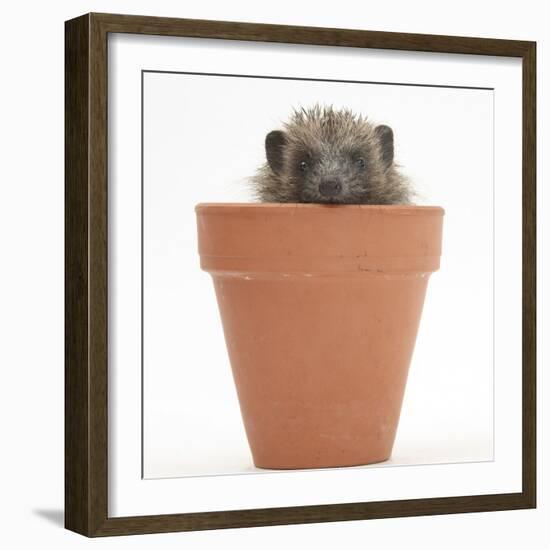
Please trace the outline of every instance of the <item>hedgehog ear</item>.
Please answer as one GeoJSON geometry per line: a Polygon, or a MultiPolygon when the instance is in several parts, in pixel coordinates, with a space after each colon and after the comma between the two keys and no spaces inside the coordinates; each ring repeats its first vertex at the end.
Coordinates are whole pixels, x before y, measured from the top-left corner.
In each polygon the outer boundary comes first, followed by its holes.
{"type": "Polygon", "coordinates": [[[283,164],[283,151],[287,141],[286,135],[283,131],[275,130],[267,134],[265,141],[266,156],[269,165],[273,171],[277,174],[282,170],[283,164]]]}
{"type": "Polygon", "coordinates": [[[389,168],[393,161],[394,157],[394,144],[393,133],[392,129],[388,126],[384,125],[380,125],[375,128],[375,134],[380,142],[382,155],[382,161],[385,169],[389,168]]]}

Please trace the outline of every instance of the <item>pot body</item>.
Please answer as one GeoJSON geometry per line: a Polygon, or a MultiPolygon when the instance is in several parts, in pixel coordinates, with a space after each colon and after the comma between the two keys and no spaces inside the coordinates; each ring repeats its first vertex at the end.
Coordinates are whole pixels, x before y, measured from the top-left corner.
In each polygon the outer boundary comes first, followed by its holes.
{"type": "Polygon", "coordinates": [[[278,469],[315,468],[360,465],[388,460],[394,443],[406,381],[430,273],[439,268],[443,212],[439,207],[279,204],[205,204],[196,206],[201,267],[212,275],[244,424],[256,467],[278,469]]]}

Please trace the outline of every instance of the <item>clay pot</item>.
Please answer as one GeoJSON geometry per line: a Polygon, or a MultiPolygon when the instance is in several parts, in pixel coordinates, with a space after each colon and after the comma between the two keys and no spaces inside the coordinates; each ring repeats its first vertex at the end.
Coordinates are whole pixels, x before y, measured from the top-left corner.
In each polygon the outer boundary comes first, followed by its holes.
{"type": "Polygon", "coordinates": [[[429,275],[439,267],[444,210],[438,207],[286,204],[200,204],[196,207],[201,267],[212,275],[244,424],[255,466],[262,468],[293,469],[364,465],[389,459],[397,428],[408,371],[424,300],[429,275]]]}

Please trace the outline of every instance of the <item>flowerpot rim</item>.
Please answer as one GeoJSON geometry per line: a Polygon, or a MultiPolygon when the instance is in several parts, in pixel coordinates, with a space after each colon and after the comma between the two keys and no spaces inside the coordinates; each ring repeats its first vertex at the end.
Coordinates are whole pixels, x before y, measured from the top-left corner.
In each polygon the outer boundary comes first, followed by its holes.
{"type": "Polygon", "coordinates": [[[198,232],[198,243],[202,270],[225,275],[231,274],[316,273],[342,273],[366,276],[382,273],[423,275],[439,269],[441,250],[441,234],[444,211],[441,207],[400,205],[326,205],[298,203],[205,203],[196,205],[198,232]]]}
{"type": "Polygon", "coordinates": [[[274,213],[279,212],[302,210],[307,211],[316,210],[320,210],[375,211],[380,211],[386,213],[403,214],[407,215],[416,214],[431,214],[444,215],[445,211],[442,207],[429,205],[376,205],[354,204],[330,204],[308,203],[254,203],[238,202],[232,203],[221,202],[219,203],[198,203],[195,207],[196,213],[210,211],[220,213],[233,211],[252,210],[268,210],[274,213]]]}

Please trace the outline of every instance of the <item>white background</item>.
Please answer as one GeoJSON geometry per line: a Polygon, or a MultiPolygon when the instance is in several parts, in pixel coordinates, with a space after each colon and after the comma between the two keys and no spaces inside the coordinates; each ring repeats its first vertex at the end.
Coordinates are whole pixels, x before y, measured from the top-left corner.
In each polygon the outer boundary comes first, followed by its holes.
{"type": "MultiPolygon", "coordinates": [[[[362,547],[367,543],[395,547],[404,543],[414,548],[463,548],[467,545],[515,548],[522,544],[531,548],[542,548],[548,517],[547,495],[548,485],[544,471],[539,472],[539,510],[527,511],[270,528],[126,538],[91,542],[60,529],[62,503],[63,449],[63,186],[63,20],[90,10],[326,26],[539,40],[539,150],[542,154],[549,124],[545,86],[549,74],[545,62],[545,20],[541,2],[524,2],[521,11],[510,11],[500,2],[464,2],[457,6],[432,2],[392,2],[373,10],[354,2],[339,2],[339,10],[317,4],[314,10],[288,2],[279,2],[272,12],[263,5],[244,2],[187,2],[184,9],[169,2],[134,2],[131,6],[124,2],[105,2],[77,2],[42,7],[39,3],[23,2],[4,15],[11,23],[2,36],[4,75],[14,75],[12,79],[2,79],[2,143],[4,151],[2,169],[3,196],[0,205],[1,240],[4,256],[0,302],[3,333],[0,362],[4,378],[1,385],[2,465],[4,480],[1,503],[3,522],[2,541],[15,548],[39,544],[67,549],[99,543],[107,547],[170,547],[207,548],[213,545],[276,548],[285,545],[309,544],[328,549],[344,542],[362,547]],[[27,20],[25,33],[19,30],[17,21],[27,20]]],[[[548,394],[547,377],[541,372],[539,379],[539,402],[548,394]]],[[[540,463],[547,445],[539,429],[540,463]]],[[[548,420],[547,408],[541,407],[540,427],[548,420]]],[[[545,180],[540,153],[539,181],[545,180]]],[[[540,222],[549,209],[541,209],[539,215],[540,222]]],[[[539,304],[548,299],[539,292],[539,304]]],[[[541,345],[544,333],[538,332],[541,345]]]]}
{"type": "MultiPolygon", "coordinates": [[[[115,516],[384,500],[514,492],[521,488],[521,370],[510,366],[521,362],[521,187],[521,67],[517,60],[407,52],[402,53],[279,45],[256,45],[200,39],[114,36],[109,43],[109,147],[111,151],[109,166],[110,215],[109,234],[109,294],[109,514],[115,516]],[[445,83],[495,87],[495,205],[496,319],[495,392],[495,461],[465,463],[487,438],[490,409],[490,337],[483,319],[489,312],[490,266],[490,184],[490,106],[445,92],[433,94],[427,103],[441,114],[431,127],[441,134],[441,145],[431,147],[441,157],[434,161],[436,172],[457,172],[444,180],[425,168],[426,151],[415,147],[412,161],[427,192],[449,207],[444,276],[441,295],[429,293],[428,333],[443,344],[427,346],[418,355],[424,376],[414,380],[420,387],[436,373],[431,392],[413,390],[418,401],[406,417],[413,427],[401,431],[395,463],[416,463],[414,467],[389,468],[384,465],[316,471],[264,472],[260,475],[183,477],[141,481],[140,378],[140,233],[141,227],[140,158],[141,67],[172,70],[265,74],[266,69],[279,75],[361,80],[445,83]],[[473,114],[469,122],[477,148],[461,143],[471,138],[461,122],[446,113],[458,107],[473,114]],[[479,359],[488,362],[479,372],[471,368],[470,343],[480,344],[479,359]],[[474,335],[467,330],[473,310],[476,319],[474,335]],[[474,430],[475,413],[484,418],[474,430]],[[447,120],[453,129],[441,127],[447,120]],[[476,292],[481,282],[482,298],[476,292]],[[433,421],[442,415],[443,423],[433,421]]],[[[213,368],[211,375],[224,389],[222,373],[229,379],[223,344],[203,365],[204,349],[190,346],[188,356],[179,351],[188,309],[203,311],[205,302],[211,305],[210,319],[217,318],[212,293],[200,278],[201,301],[190,304],[181,299],[182,280],[188,284],[190,272],[200,276],[190,241],[195,231],[191,205],[205,195],[220,198],[220,187],[231,186],[224,166],[234,162],[231,154],[205,177],[177,146],[183,139],[176,114],[167,124],[165,114],[146,106],[145,174],[146,255],[155,254],[145,265],[146,291],[145,401],[167,397],[173,405],[180,386],[191,386],[201,398],[206,382],[184,372],[213,368]],[[175,308],[158,308],[164,303],[149,285],[168,287],[175,308]],[[166,265],[166,259],[187,257],[190,266],[166,265]],[[167,340],[157,338],[168,318],[171,327],[167,340]],[[179,189],[190,189],[186,195],[173,195],[179,189]],[[176,392],[166,392],[167,378],[176,392]],[[183,371],[179,384],[172,373],[183,371]],[[157,352],[167,345],[167,355],[157,352]],[[166,194],[175,199],[167,204],[166,194]]],[[[207,434],[196,432],[206,416],[200,398],[190,409],[165,408],[176,417],[163,432],[169,447],[159,451],[173,456],[175,466],[185,450],[199,467],[201,455],[211,456],[213,449],[199,447],[207,434]],[[183,430],[196,437],[186,441],[183,430]]],[[[387,119],[401,124],[414,116],[389,102],[385,96],[370,93],[368,103],[379,106],[387,119]]],[[[230,459],[208,460],[202,471],[241,471],[247,459],[232,453],[230,459]]],[[[151,105],[176,103],[172,112],[178,113],[188,90],[169,87],[151,105]]],[[[426,95],[410,89],[405,98],[421,125],[426,95]]],[[[218,416],[227,416],[222,403],[209,404],[213,427],[228,434],[226,444],[236,441],[226,426],[219,428],[218,416]]],[[[194,340],[209,340],[211,322],[195,332],[203,317],[198,315],[192,326],[194,340]]],[[[305,86],[320,100],[334,85],[305,86]]],[[[357,109],[362,108],[357,88],[349,89],[346,98],[357,109]]],[[[227,131],[226,117],[218,116],[217,133],[227,131]]],[[[249,140],[260,131],[252,125],[243,135],[249,140]]],[[[212,150],[221,137],[208,135],[212,150]]],[[[194,116],[184,117],[179,124],[192,124],[194,116]]],[[[146,435],[154,430],[147,414],[146,435]]],[[[264,109],[255,113],[266,125],[264,109]]],[[[239,429],[238,414],[233,414],[234,427],[239,429]]],[[[292,92],[288,85],[278,95],[292,92]]],[[[412,153],[409,138],[404,149],[412,153]]]]}
{"type": "MultiPolygon", "coordinates": [[[[392,458],[383,466],[493,460],[493,90],[488,90],[152,73],[144,74],[144,477],[151,478],[255,471],[245,437],[210,276],[199,270],[194,206],[199,202],[251,202],[247,179],[265,159],[264,136],[288,117],[292,106],[320,104],[346,107],[392,126],[396,141],[396,158],[420,195],[418,203],[445,207],[442,267],[430,282],[392,458]]],[[[124,146],[126,132],[122,123],[113,144],[118,153],[124,146]]],[[[140,194],[135,184],[115,202],[127,209],[126,193],[140,194]]],[[[127,48],[139,40],[124,36],[113,39],[127,48]]],[[[315,72],[315,59],[294,65],[315,72]]],[[[357,58],[339,50],[340,65],[357,58]]],[[[112,257],[124,261],[123,241],[112,257]]],[[[280,74],[273,64],[265,62],[272,74],[280,74]]],[[[113,189],[127,178],[122,171],[113,189]]],[[[418,77],[420,84],[431,78],[424,73],[418,77]]],[[[225,63],[228,63],[228,46],[224,45],[225,63]]],[[[167,64],[167,53],[158,56],[167,64]]],[[[386,65],[392,54],[384,53],[386,65]]],[[[188,57],[183,50],[177,57],[188,57]]],[[[372,70],[361,73],[373,76],[372,70]]]]}

